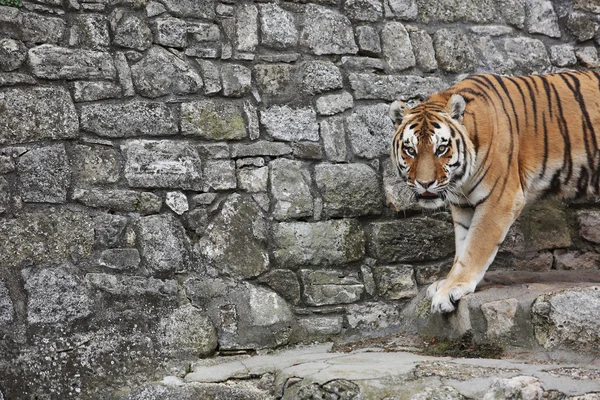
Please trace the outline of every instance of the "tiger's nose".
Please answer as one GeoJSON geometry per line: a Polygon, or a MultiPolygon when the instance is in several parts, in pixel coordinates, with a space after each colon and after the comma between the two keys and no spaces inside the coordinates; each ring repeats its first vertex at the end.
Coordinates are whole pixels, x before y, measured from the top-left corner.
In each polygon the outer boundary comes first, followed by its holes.
{"type": "Polygon", "coordinates": [[[425,181],[417,180],[417,184],[418,183],[425,189],[429,188],[431,186],[435,183],[435,180],[425,181]]]}

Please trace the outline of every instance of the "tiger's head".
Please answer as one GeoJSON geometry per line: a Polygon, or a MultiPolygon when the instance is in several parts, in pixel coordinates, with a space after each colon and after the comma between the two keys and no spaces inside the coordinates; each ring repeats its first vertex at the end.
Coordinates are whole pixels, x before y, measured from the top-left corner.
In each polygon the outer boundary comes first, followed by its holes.
{"type": "Polygon", "coordinates": [[[439,208],[447,202],[459,203],[460,188],[468,177],[474,157],[473,147],[462,121],[467,103],[461,95],[453,94],[446,103],[434,101],[423,102],[409,111],[401,101],[393,102],[389,110],[389,116],[394,122],[396,130],[392,143],[391,157],[400,174],[406,181],[407,185],[421,207],[432,209],[439,208]]]}

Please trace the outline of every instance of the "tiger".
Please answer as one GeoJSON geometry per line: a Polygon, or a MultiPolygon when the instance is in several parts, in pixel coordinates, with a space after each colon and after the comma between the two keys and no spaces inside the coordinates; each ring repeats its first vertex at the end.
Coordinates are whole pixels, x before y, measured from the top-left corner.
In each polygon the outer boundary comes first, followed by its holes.
{"type": "Polygon", "coordinates": [[[391,149],[392,163],[419,206],[426,209],[449,208],[452,216],[455,236],[455,257],[448,275],[428,286],[427,297],[431,299],[431,312],[448,313],[454,311],[462,297],[474,291],[492,262],[509,229],[526,204],[540,198],[572,199],[600,193],[600,73],[595,71],[569,71],[544,75],[502,76],[491,74],[470,75],[446,90],[434,94],[410,110],[400,99],[389,106],[389,115],[395,126],[391,149]]]}

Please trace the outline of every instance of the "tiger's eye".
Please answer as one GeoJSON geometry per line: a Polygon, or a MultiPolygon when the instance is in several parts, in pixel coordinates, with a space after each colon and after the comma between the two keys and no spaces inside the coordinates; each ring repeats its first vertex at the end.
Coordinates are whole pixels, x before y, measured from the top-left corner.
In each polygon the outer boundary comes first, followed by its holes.
{"type": "Polygon", "coordinates": [[[409,156],[414,157],[416,154],[415,149],[411,147],[407,147],[406,146],[405,151],[409,156]]]}
{"type": "Polygon", "coordinates": [[[443,145],[442,145],[438,147],[436,151],[437,155],[441,155],[445,153],[447,149],[447,146],[443,145]]]}

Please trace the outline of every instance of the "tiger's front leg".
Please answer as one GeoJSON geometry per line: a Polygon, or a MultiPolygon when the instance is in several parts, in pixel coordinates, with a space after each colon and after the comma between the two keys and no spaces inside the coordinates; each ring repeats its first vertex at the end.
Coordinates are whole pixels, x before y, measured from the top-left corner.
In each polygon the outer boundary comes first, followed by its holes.
{"type": "MultiPolygon", "coordinates": [[[[453,312],[460,298],[467,294],[474,292],[477,285],[481,280],[489,266],[493,261],[500,245],[504,239],[510,227],[523,208],[525,201],[524,193],[519,189],[496,194],[492,193],[486,201],[475,208],[468,226],[462,221],[455,220],[455,226],[459,222],[462,229],[454,228],[457,234],[465,234],[463,242],[457,239],[456,257],[452,268],[446,278],[432,284],[428,289],[427,296],[432,299],[431,312],[453,312]]],[[[466,213],[458,213],[453,210],[453,219],[466,213]]]]}

